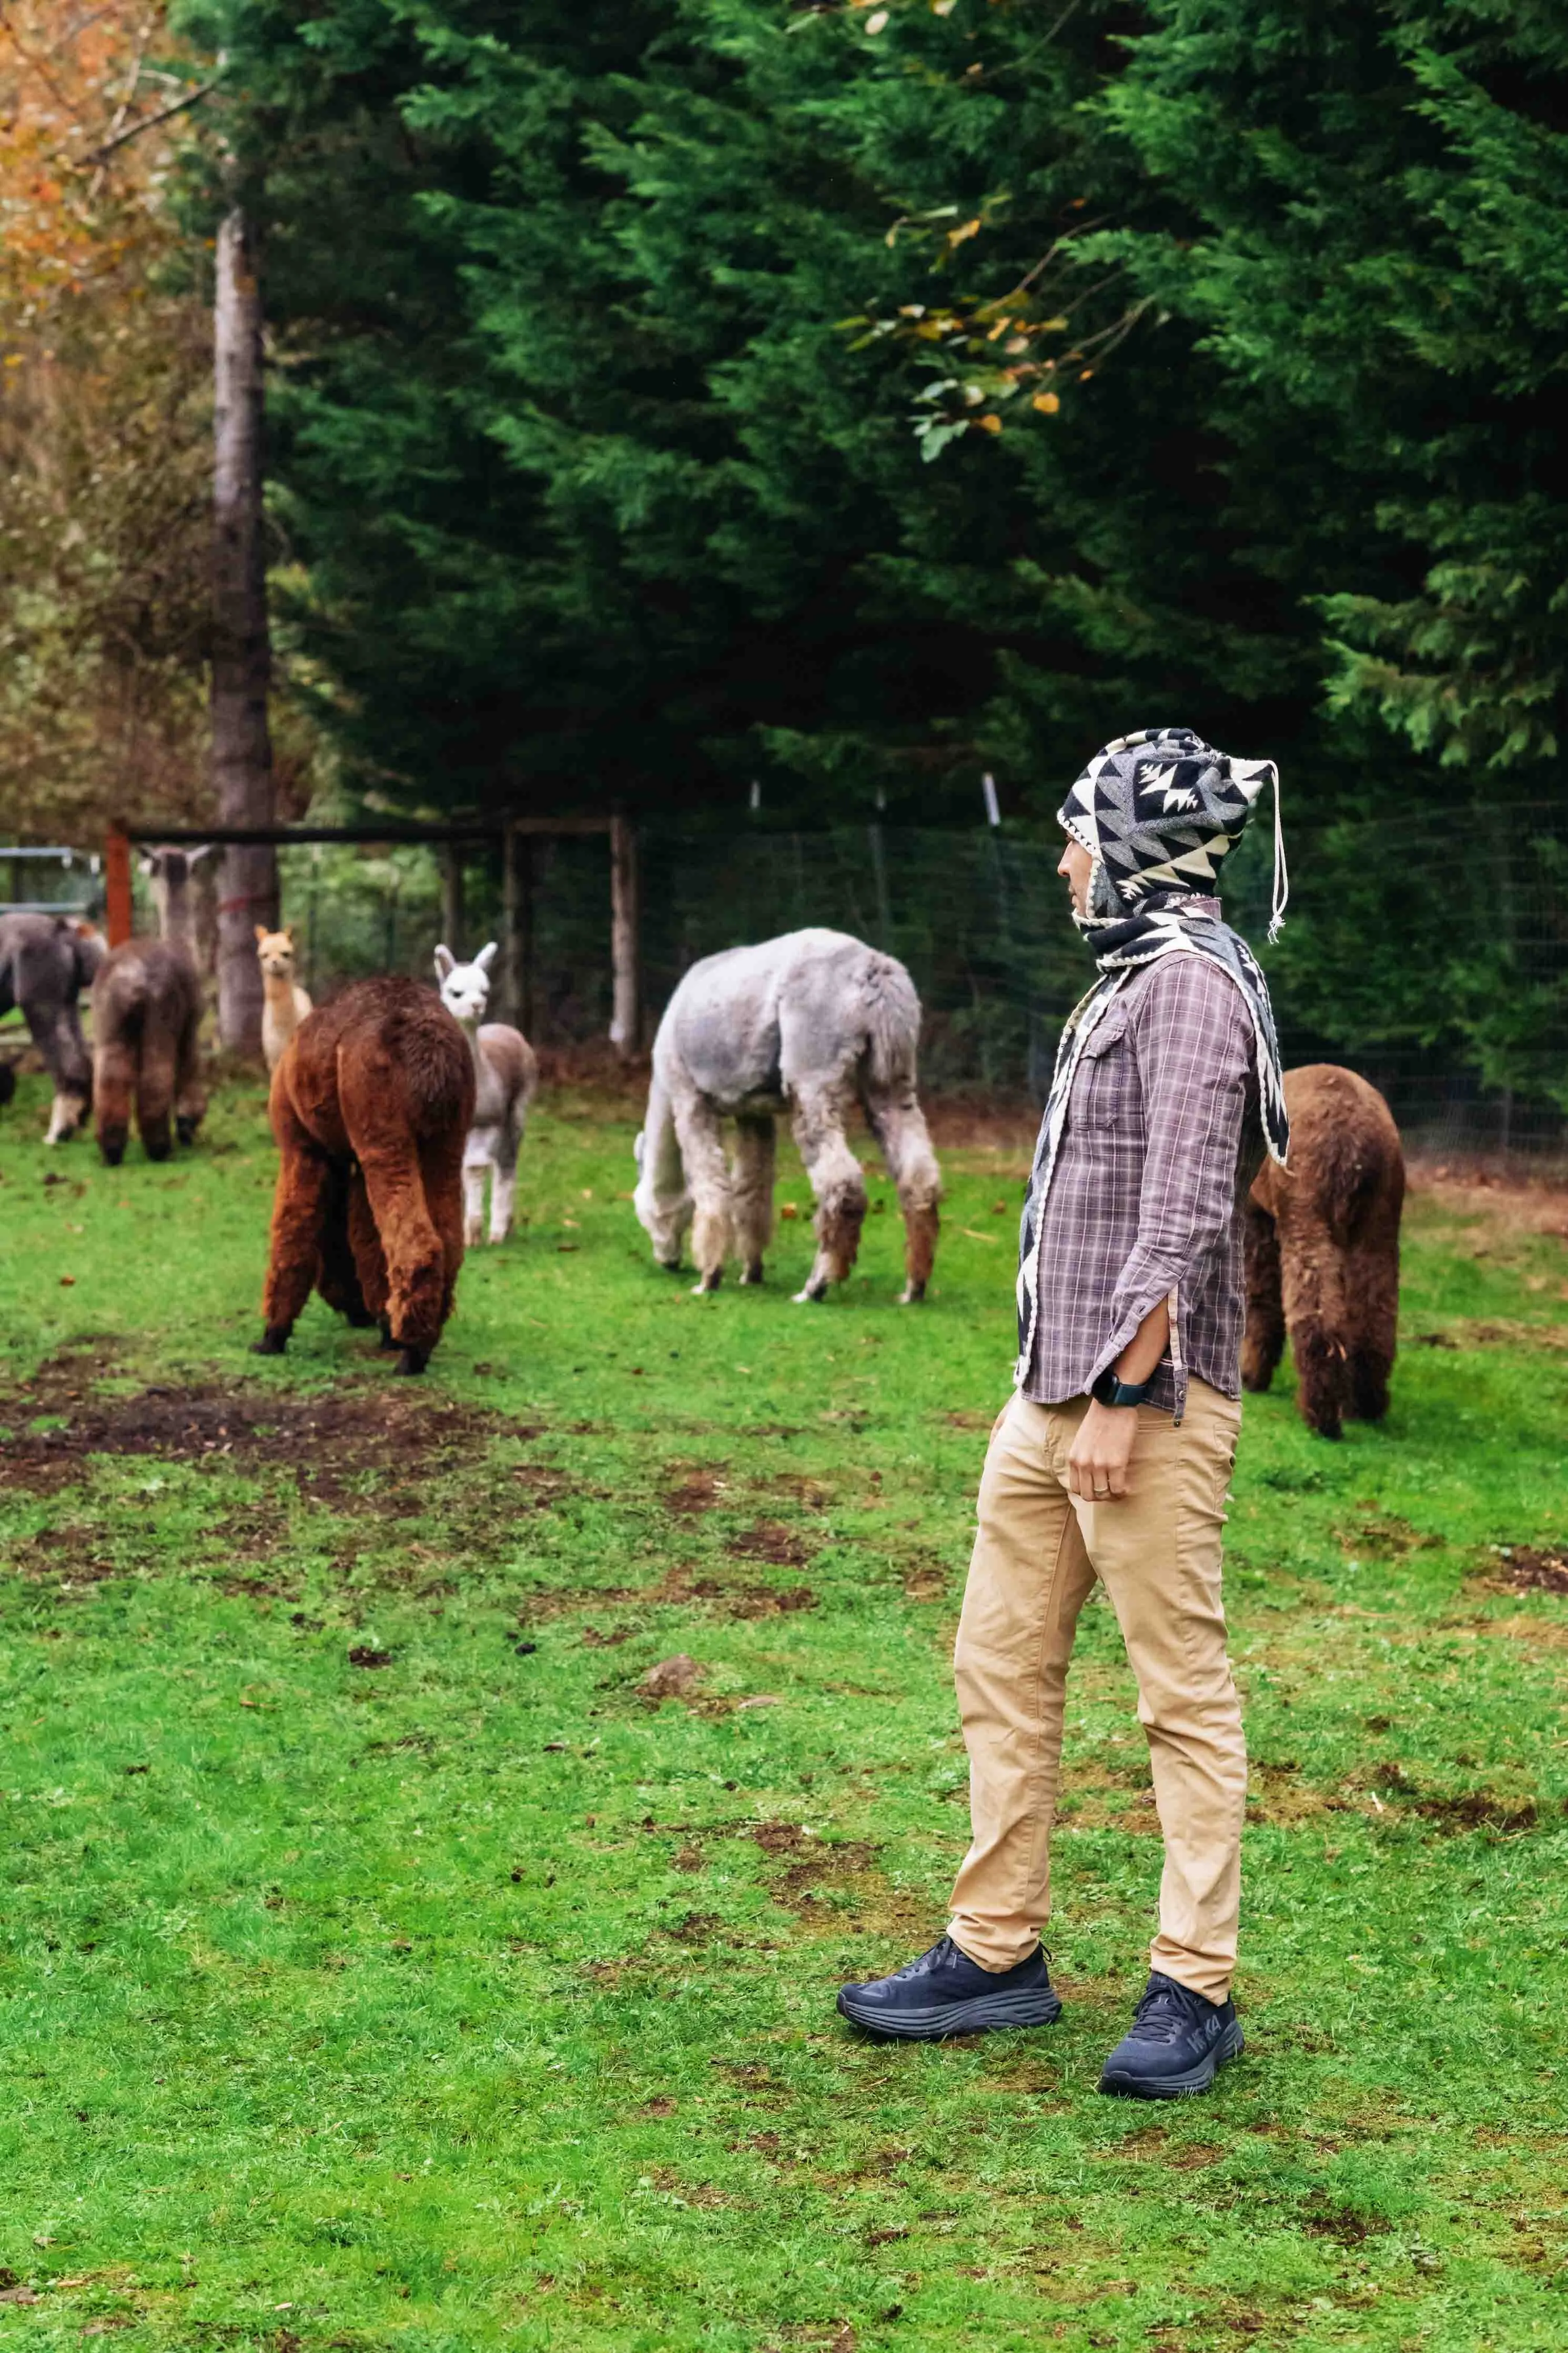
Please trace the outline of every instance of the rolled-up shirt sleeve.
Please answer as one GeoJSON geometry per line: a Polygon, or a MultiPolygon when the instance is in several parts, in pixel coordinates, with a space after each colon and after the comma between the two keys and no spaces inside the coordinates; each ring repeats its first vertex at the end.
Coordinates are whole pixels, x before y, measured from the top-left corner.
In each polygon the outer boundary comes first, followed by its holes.
{"type": "Polygon", "coordinates": [[[1095,1367],[1095,1377],[1115,1362],[1152,1310],[1164,1299],[1171,1300],[1177,1419],[1184,1409],[1185,1380],[1181,1350],[1181,1293],[1194,1267],[1226,1233],[1236,1212],[1237,1175],[1252,1044],[1250,1017],[1235,982],[1205,957],[1181,955],[1163,960],[1157,984],[1143,991],[1129,1030],[1142,1100],[1146,1145],[1136,1240],[1117,1281],[1111,1303],[1112,1335],[1095,1367]]]}

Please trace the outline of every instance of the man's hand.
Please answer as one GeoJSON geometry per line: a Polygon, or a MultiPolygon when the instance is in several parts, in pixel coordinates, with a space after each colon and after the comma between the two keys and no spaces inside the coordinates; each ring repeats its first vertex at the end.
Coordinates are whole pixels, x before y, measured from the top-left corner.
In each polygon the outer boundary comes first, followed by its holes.
{"type": "Polygon", "coordinates": [[[1136,1433],[1137,1413],[1133,1408],[1110,1408],[1091,1400],[1077,1432],[1068,1457],[1068,1483],[1069,1491],[1083,1499],[1102,1502],[1119,1500],[1127,1493],[1127,1469],[1136,1433]]]}

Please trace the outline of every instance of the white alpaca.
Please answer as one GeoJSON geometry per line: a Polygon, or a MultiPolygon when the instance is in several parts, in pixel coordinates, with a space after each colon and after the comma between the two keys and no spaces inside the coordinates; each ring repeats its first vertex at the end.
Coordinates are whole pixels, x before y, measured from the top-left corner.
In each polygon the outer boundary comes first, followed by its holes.
{"type": "Polygon", "coordinates": [[[731,1247],[742,1262],[742,1282],[759,1283],[773,1226],[774,1116],[786,1109],[816,1199],[817,1257],[797,1301],[820,1301],[853,1267],[867,1205],[862,1172],[845,1134],[847,1115],[858,1096],[897,1187],[906,1227],[906,1304],[922,1298],[931,1270],[939,1226],[940,1174],[914,1089],[921,1005],[903,965],[842,933],[813,928],[707,958],[687,972],[669,1002],[656,1038],[646,1124],[637,1147],[639,1178],[633,1203],[661,1265],[678,1267],[685,1228],[690,1223],[699,1292],[716,1289],[731,1247]],[[730,1115],[737,1126],[732,1163],[727,1166],[720,1124],[730,1115]]]}
{"type": "Polygon", "coordinates": [[[517,1161],[538,1076],[535,1053],[520,1031],[506,1025],[482,1023],[489,991],[489,967],[498,951],[491,942],[470,965],[459,965],[445,944],[437,946],[434,955],[443,1003],[463,1029],[472,1054],[476,1076],[476,1105],[464,1155],[465,1242],[472,1246],[481,1240],[487,1171],[492,1175],[489,1239],[491,1243],[503,1242],[510,1229],[515,1191],[517,1161]]]}
{"type": "Polygon", "coordinates": [[[255,926],[258,960],[263,980],[262,1044],[267,1069],[272,1072],[300,1024],[313,1009],[310,995],[294,980],[294,945],[288,927],[274,933],[258,924],[255,926]]]}

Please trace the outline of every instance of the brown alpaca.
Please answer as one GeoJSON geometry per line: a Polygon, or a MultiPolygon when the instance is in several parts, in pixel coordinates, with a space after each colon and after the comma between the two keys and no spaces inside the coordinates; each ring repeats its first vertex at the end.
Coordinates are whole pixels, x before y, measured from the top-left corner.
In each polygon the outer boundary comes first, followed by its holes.
{"type": "Polygon", "coordinates": [[[200,985],[186,950],[164,939],[137,938],[110,951],[94,977],[91,992],[93,1039],[92,1090],[97,1140],[105,1164],[118,1166],[124,1156],[132,1111],[149,1159],[163,1161],[171,1153],[170,1110],[180,1143],[191,1144],[206,1108],[197,1038],[202,1009],[200,985]]]}
{"type": "Polygon", "coordinates": [[[1388,1409],[1388,1381],[1396,1346],[1400,1222],[1405,1179],[1399,1134],[1384,1098],[1362,1078],[1335,1065],[1314,1064],[1286,1073],[1283,1086],[1291,1130],[1289,1171],[1268,1160],[1251,1192],[1246,1214],[1247,1306],[1241,1377],[1248,1391],[1268,1389],[1289,1335],[1298,1373],[1300,1409],[1310,1429],[1338,1440],[1344,1419],[1379,1420],[1388,1409]]]}
{"type": "Polygon", "coordinates": [[[384,1345],[400,1348],[398,1373],[422,1373],[450,1312],[463,1250],[462,1161],[474,1106],[473,1062],[463,1032],[432,991],[408,978],[390,976],[358,983],[304,1020],[282,1056],[272,1081],[269,1112],[281,1159],[275,1197],[259,1354],[280,1354],[313,1287],[354,1325],[380,1323],[384,1345]]]}

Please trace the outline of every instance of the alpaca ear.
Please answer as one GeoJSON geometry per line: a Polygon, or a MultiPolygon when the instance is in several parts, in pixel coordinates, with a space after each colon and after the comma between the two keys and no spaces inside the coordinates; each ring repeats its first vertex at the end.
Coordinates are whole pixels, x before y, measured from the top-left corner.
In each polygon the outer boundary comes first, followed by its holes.
{"type": "Polygon", "coordinates": [[[285,926],[282,931],[282,936],[292,950],[293,943],[292,926],[285,926]]]}
{"type": "Polygon", "coordinates": [[[443,983],[456,967],[456,960],[448,947],[442,944],[436,946],[435,953],[435,964],[438,978],[443,983]]]}
{"type": "Polygon", "coordinates": [[[213,854],[217,846],[210,843],[202,845],[191,850],[187,855],[187,864],[193,868],[213,854]]]}
{"type": "Polygon", "coordinates": [[[254,926],[256,939],[258,944],[267,938],[268,934],[266,927],[258,923],[254,926]]]}
{"type": "Polygon", "coordinates": [[[479,967],[488,972],[498,953],[498,943],[492,942],[484,946],[474,960],[479,967]]]}

